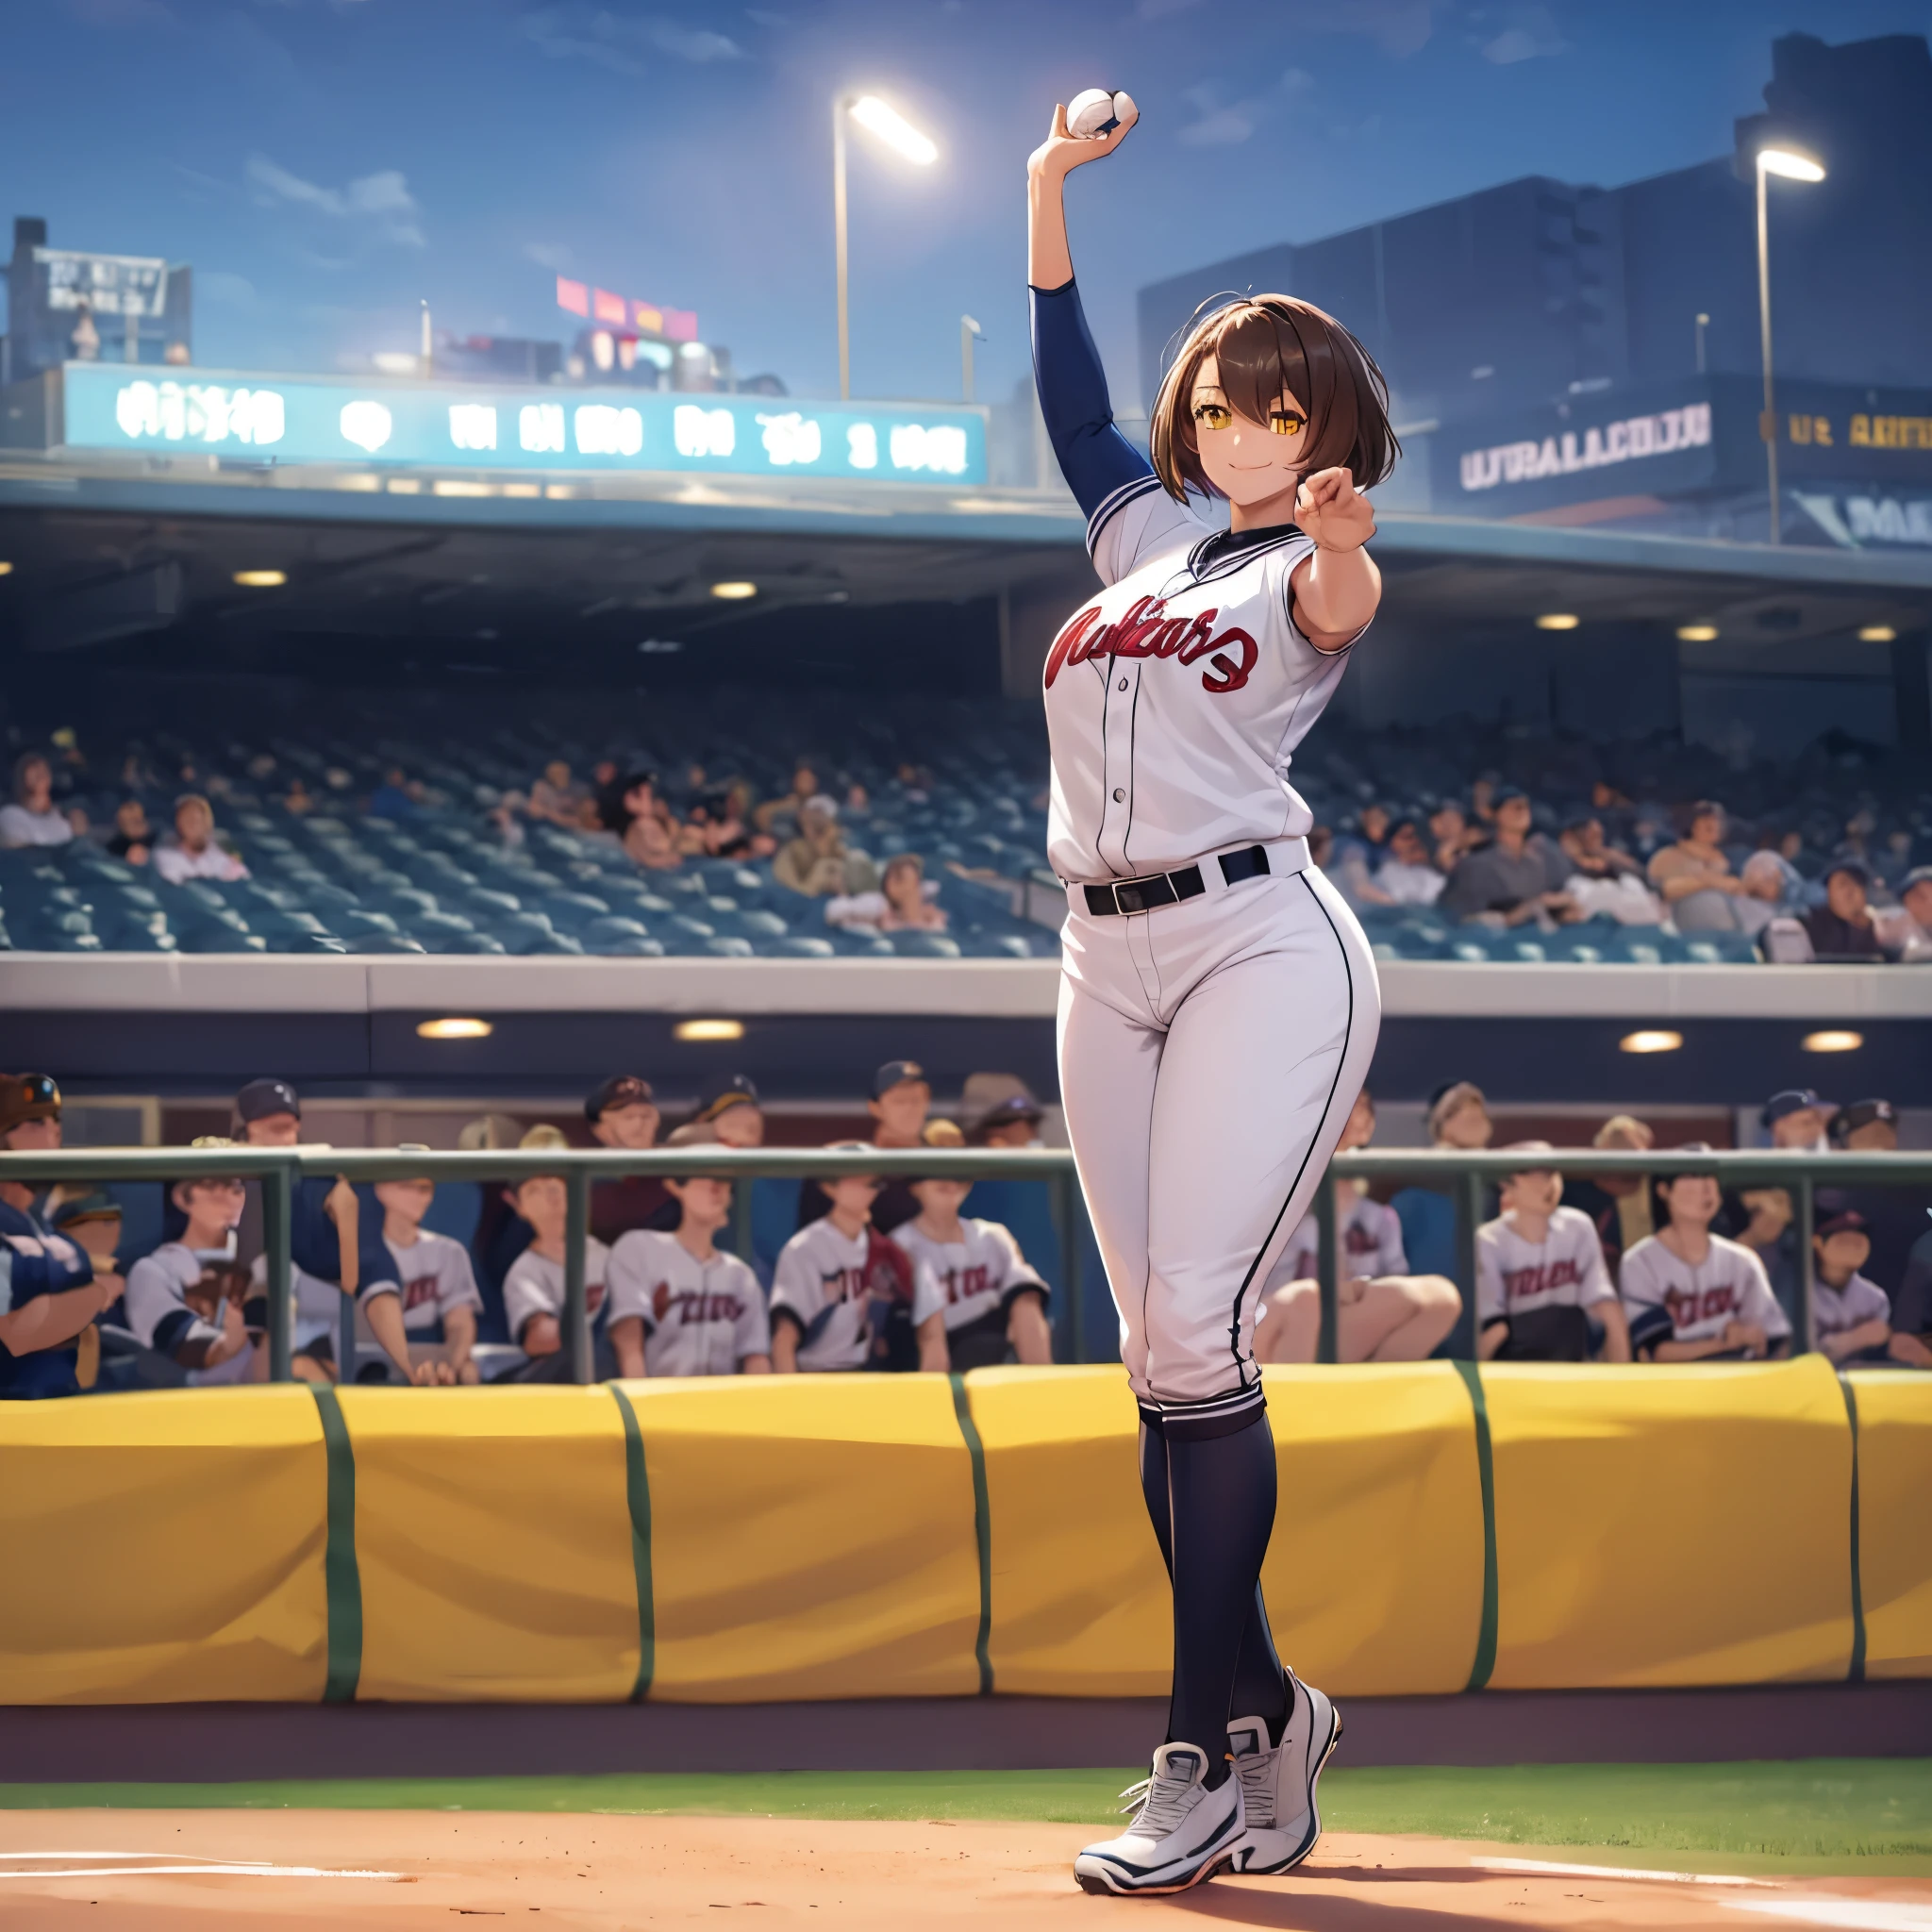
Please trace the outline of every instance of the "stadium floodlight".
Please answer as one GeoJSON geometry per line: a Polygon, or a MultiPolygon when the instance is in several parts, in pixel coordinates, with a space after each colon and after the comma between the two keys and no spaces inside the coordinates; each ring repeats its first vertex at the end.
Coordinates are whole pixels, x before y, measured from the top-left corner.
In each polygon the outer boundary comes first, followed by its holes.
{"type": "Polygon", "coordinates": [[[1834,1053],[1857,1051],[1864,1046],[1863,1034],[1850,1030],[1824,1029],[1807,1034],[1801,1041],[1802,1049],[1808,1053],[1834,1053]]]}
{"type": "Polygon", "coordinates": [[[1553,612],[1540,615],[1535,620],[1537,628],[1548,631],[1570,631],[1579,627],[1581,621],[1577,614],[1563,612],[1553,612]]]}
{"type": "Polygon", "coordinates": [[[1650,1054],[1671,1052],[1681,1049],[1684,1042],[1681,1033],[1666,1029],[1641,1029],[1624,1036],[1619,1042],[1621,1051],[1632,1054],[1650,1054]]]}
{"type": "Polygon", "coordinates": [[[1890,642],[1895,641],[1897,636],[1896,628],[1889,625],[1875,624],[1860,627],[1857,633],[1859,641],[1869,642],[1890,642]]]}
{"type": "Polygon", "coordinates": [[[238,571],[232,574],[235,585],[245,588],[279,588],[287,583],[287,574],[279,569],[263,568],[238,571]]]}
{"type": "Polygon", "coordinates": [[[840,391],[841,399],[850,398],[848,272],[848,237],[846,175],[846,122],[849,115],[906,159],[919,166],[928,166],[938,158],[938,147],[886,102],[874,95],[840,95],[835,99],[833,112],[833,171],[840,391]]]}
{"type": "Polygon", "coordinates": [[[493,1034],[493,1024],[490,1021],[473,1017],[447,1017],[423,1021],[415,1027],[419,1038],[434,1041],[484,1039],[493,1034]]]}
{"type": "Polygon", "coordinates": [[[674,1027],[674,1038],[682,1042],[728,1042],[742,1040],[745,1030],[742,1021],[729,1018],[706,1018],[682,1021],[674,1027]]]}
{"type": "Polygon", "coordinates": [[[1761,350],[1763,372],[1763,408],[1758,429],[1766,449],[1768,490],[1768,540],[1774,545],[1781,544],[1781,507],[1777,454],[1777,426],[1775,418],[1769,252],[1767,181],[1772,175],[1800,183],[1816,184],[1825,180],[1825,169],[1815,158],[1797,148],[1767,145],[1757,150],[1755,160],[1757,237],[1761,350]]]}
{"type": "Polygon", "coordinates": [[[710,594],[719,599],[728,601],[739,601],[755,597],[758,593],[758,585],[748,580],[721,580],[710,585],[710,594]]]}
{"type": "Polygon", "coordinates": [[[0,576],[4,576],[12,573],[14,567],[11,561],[6,560],[0,560],[0,576]]]}
{"type": "Polygon", "coordinates": [[[1675,633],[1678,640],[1690,642],[1702,642],[1715,641],[1719,635],[1718,625],[1706,623],[1694,623],[1678,626],[1675,633]]]}

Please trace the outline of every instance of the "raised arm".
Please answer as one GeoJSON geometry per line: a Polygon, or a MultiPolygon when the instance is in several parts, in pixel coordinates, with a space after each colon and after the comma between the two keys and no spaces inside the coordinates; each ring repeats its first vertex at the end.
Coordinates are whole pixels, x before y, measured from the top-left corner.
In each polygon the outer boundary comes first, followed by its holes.
{"type": "Polygon", "coordinates": [[[1115,490],[1152,475],[1151,466],[1114,425],[1104,370],[1085,321],[1074,275],[1065,223],[1064,182],[1073,168],[1111,154],[1138,120],[1138,111],[1124,95],[1120,124],[1109,135],[1094,139],[1075,138],[1067,132],[1064,106],[1057,107],[1048,140],[1028,158],[1029,277],[1036,384],[1045,425],[1060,469],[1080,506],[1090,517],[1115,490]]]}

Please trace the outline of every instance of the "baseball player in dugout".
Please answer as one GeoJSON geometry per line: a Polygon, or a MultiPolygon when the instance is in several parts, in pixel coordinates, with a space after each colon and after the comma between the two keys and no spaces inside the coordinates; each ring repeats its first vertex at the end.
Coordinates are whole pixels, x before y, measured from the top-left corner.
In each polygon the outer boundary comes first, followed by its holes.
{"type": "Polygon", "coordinates": [[[1263,1285],[1304,1216],[1365,1078],[1380,1024],[1377,978],[1362,930],[1307,851],[1313,816],[1288,776],[1295,749],[1317,723],[1380,601],[1368,490],[1390,475],[1397,452],[1381,373],[1346,327],[1318,308],[1285,295],[1248,295],[1197,316],[1172,358],[1151,413],[1151,463],[1118,431],[1074,275],[1063,206],[1069,172],[1114,152],[1139,116],[1119,93],[1093,134],[1071,132],[1064,107],[1029,161],[1029,282],[1039,405],[1062,473],[1084,511],[1098,589],[1068,619],[1048,651],[1042,677],[1052,763],[1048,858],[1069,892],[1058,1026],[1068,1136],[1120,1316],[1121,1355],[1140,1407],[1142,1491],[1174,1590],[1174,1661],[1169,1724],[1127,1829],[1078,1856],[1074,1875],[1087,1890],[1127,1894],[1183,1890],[1223,1870],[1280,1874],[1304,1860],[1320,1836],[1316,1781],[1341,1728],[1331,1701],[1277,1659],[1258,1585],[1276,1511],[1276,1462],[1251,1338],[1263,1285]]]}

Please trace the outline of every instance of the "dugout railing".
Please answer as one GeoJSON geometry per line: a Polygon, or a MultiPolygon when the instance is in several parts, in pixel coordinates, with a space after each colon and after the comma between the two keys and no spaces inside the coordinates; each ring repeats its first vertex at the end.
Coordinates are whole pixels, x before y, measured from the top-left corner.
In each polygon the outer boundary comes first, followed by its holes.
{"type": "MultiPolygon", "coordinates": [[[[849,1174],[1038,1181],[1052,1191],[1068,1316],[1066,1336],[1074,1361],[1090,1360],[1083,1278],[1090,1231],[1071,1153],[1054,1149],[732,1149],[717,1146],[645,1150],[518,1149],[466,1152],[339,1148],[315,1143],[292,1148],[204,1147],[0,1151],[0,1182],[175,1182],[205,1174],[238,1175],[260,1184],[271,1381],[292,1380],[291,1202],[298,1179],[338,1177],[355,1183],[410,1178],[510,1184],[537,1175],[562,1175],[568,1199],[563,1341],[573,1381],[595,1379],[584,1266],[592,1183],[625,1176],[822,1179],[849,1174]]],[[[1751,1186],[1785,1188],[1791,1197],[1797,1254],[1793,1354],[1814,1349],[1812,1231],[1819,1187],[1932,1186],[1932,1153],[1652,1150],[1641,1152],[1563,1148],[1536,1158],[1568,1176],[1710,1174],[1726,1190],[1751,1186]]],[[[1463,1307],[1445,1351],[1460,1360],[1475,1357],[1475,1238],[1488,1189],[1530,1166],[1523,1151],[1385,1148],[1338,1154],[1317,1186],[1320,1362],[1336,1360],[1339,1256],[1334,1191],[1340,1179],[1399,1180],[1450,1196],[1455,1208],[1456,1276],[1463,1307]]],[[[751,1247],[750,1190],[736,1188],[733,1246],[748,1258],[751,1247]]],[[[357,1360],[354,1303],[343,1297],[339,1360],[357,1360]]]]}

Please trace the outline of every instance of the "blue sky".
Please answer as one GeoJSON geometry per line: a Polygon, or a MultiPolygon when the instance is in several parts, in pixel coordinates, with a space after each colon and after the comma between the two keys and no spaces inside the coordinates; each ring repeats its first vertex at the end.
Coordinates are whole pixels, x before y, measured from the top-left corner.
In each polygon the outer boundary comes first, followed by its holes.
{"type": "Polygon", "coordinates": [[[970,310],[989,331],[979,360],[981,398],[1007,391],[1025,368],[1023,168],[1056,100],[1091,84],[1128,88],[1145,118],[1119,157],[1074,178],[1074,260],[1123,400],[1133,389],[1132,294],[1143,283],[1270,241],[1308,239],[1527,173],[1612,184],[1728,152],[1733,117],[1759,108],[1773,36],[1796,29],[1836,41],[1932,29],[1926,0],[779,0],[758,7],[624,0],[39,0],[9,8],[0,56],[0,215],[44,214],[57,244],[186,258],[195,264],[197,361],[262,370],[364,366],[372,352],[413,347],[421,297],[442,327],[561,337],[573,324],[552,302],[555,271],[697,312],[706,337],[730,344],[740,372],[775,370],[801,395],[836,387],[828,104],[844,88],[883,93],[939,143],[940,162],[916,171],[853,133],[854,389],[869,395],[957,395],[958,316],[970,310]]]}

